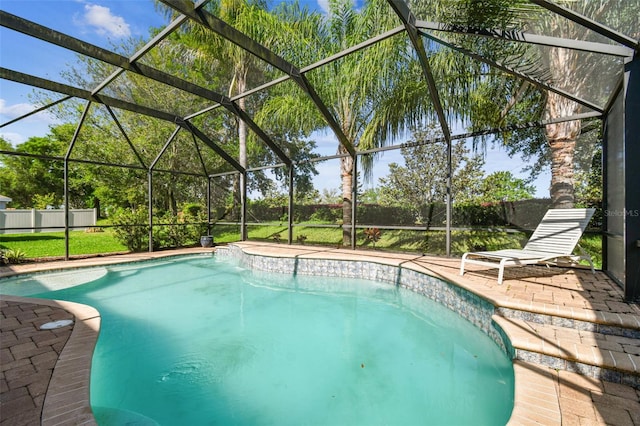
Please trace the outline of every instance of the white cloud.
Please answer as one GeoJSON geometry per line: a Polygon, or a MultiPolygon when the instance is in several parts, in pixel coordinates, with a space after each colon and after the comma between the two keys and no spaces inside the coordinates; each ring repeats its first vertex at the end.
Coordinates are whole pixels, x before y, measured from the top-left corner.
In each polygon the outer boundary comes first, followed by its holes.
{"type": "MultiPolygon", "coordinates": [[[[31,137],[38,136],[44,136],[48,134],[51,125],[59,124],[59,121],[46,110],[37,113],[15,122],[2,129],[0,135],[14,146],[21,144],[31,137]]],[[[27,103],[8,104],[5,99],[0,98],[0,122],[4,123],[8,121],[24,115],[36,109],[35,105],[27,103]]]]}
{"type": "Polygon", "coordinates": [[[76,22],[81,25],[92,27],[98,34],[112,36],[120,38],[130,36],[131,32],[129,24],[122,17],[114,15],[108,7],[92,4],[85,4],[84,8],[85,12],[81,19],[76,19],[76,22]]]}
{"type": "Polygon", "coordinates": [[[23,135],[18,133],[8,132],[0,132],[0,137],[11,143],[14,147],[26,141],[28,139],[23,135]]]}
{"type": "Polygon", "coordinates": [[[330,129],[326,128],[321,130],[313,132],[309,137],[309,139],[315,141],[317,146],[315,152],[323,156],[328,156],[337,154],[339,144],[337,139],[330,129]]]}
{"type": "Polygon", "coordinates": [[[5,99],[0,99],[0,115],[3,115],[11,119],[21,116],[28,113],[34,109],[33,105],[26,103],[22,103],[11,105],[7,105],[5,99]]]}
{"type": "Polygon", "coordinates": [[[322,10],[325,14],[329,14],[329,0],[317,0],[318,5],[322,10]]]}
{"type": "MultiPolygon", "coordinates": [[[[8,105],[5,99],[0,98],[0,115],[3,116],[3,122],[22,116],[36,109],[35,105],[27,103],[19,103],[8,105]]],[[[54,124],[58,122],[58,120],[48,112],[44,110],[19,121],[22,122],[29,122],[33,123],[35,122],[47,124],[54,124]]]]}

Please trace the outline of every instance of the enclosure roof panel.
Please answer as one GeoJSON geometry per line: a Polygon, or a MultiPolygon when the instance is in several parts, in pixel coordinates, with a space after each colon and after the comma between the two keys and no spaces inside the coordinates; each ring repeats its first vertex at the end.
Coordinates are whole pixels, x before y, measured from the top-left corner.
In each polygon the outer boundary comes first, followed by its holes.
{"type": "MultiPolygon", "coordinates": [[[[356,8],[332,6],[330,12],[312,1],[272,3],[266,9],[255,3],[238,3],[238,9],[226,10],[220,1],[163,0],[160,4],[151,0],[130,1],[110,0],[97,3],[3,0],[0,33],[2,40],[2,84],[4,103],[9,103],[17,83],[170,121],[195,134],[201,131],[189,122],[199,115],[221,107],[238,122],[243,122],[286,165],[291,161],[276,141],[275,129],[264,130],[254,119],[272,89],[285,81],[294,82],[322,120],[318,126],[329,128],[345,151],[354,156],[361,138],[371,136],[353,129],[336,93],[347,89],[335,74],[355,68],[347,62],[361,62],[384,51],[380,45],[394,46],[399,53],[397,65],[371,72],[371,79],[381,83],[365,89],[379,91],[381,96],[369,105],[371,117],[388,102],[381,97],[402,95],[386,84],[388,73],[410,73],[424,92],[422,111],[435,120],[446,138],[464,112],[450,110],[459,104],[460,90],[475,90],[490,80],[492,74],[533,85],[540,93],[551,93],[577,105],[571,109],[576,114],[604,112],[621,79],[624,61],[637,51],[640,34],[640,0],[617,0],[606,2],[553,2],[544,0],[488,1],[446,0],[368,0],[356,8]],[[442,76],[442,69],[461,70],[463,65],[474,69],[464,87],[442,76]],[[159,97],[142,97],[135,87],[148,86],[159,97]],[[242,56],[245,66],[240,74],[228,65],[242,56]],[[448,49],[457,52],[448,65],[440,55],[448,49]],[[191,65],[174,67],[176,63],[191,65]]],[[[57,100],[38,95],[36,106],[53,105],[57,100]]],[[[19,114],[10,117],[3,113],[1,127],[21,118],[19,114]]],[[[23,89],[17,96],[25,101],[29,93],[23,89]]],[[[238,171],[237,159],[230,158],[232,167],[238,171]]],[[[217,125],[230,125],[224,120],[217,125]]],[[[211,143],[198,140],[211,148],[211,143]]]]}

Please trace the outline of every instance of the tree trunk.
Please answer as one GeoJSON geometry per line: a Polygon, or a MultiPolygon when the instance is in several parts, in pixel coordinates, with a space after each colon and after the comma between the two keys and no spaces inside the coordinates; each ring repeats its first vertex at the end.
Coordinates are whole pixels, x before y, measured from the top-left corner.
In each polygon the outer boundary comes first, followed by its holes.
{"type": "Polygon", "coordinates": [[[97,219],[101,219],[102,218],[101,211],[101,201],[98,197],[94,195],[93,198],[93,208],[95,208],[97,213],[97,219]]]}
{"type": "MultiPolygon", "coordinates": [[[[576,142],[581,130],[581,124],[580,120],[547,125],[544,130],[551,152],[551,179],[550,194],[553,208],[572,208],[574,204],[574,157],[576,142]]],[[[567,49],[552,48],[549,53],[549,59],[550,69],[553,74],[553,84],[558,87],[574,93],[578,88],[573,74],[577,64],[577,54],[567,49]]],[[[546,104],[547,118],[551,119],[572,116],[578,112],[579,104],[553,92],[549,92],[546,104]]]]}
{"type": "MultiPolygon", "coordinates": [[[[352,193],[353,183],[353,159],[349,156],[340,158],[341,168],[341,178],[343,198],[343,246],[350,246],[351,242],[351,223],[353,207],[352,193]]],[[[348,154],[348,151],[340,144],[338,152],[340,154],[348,154]]]]}
{"type": "MultiPolygon", "coordinates": [[[[572,208],[574,204],[574,156],[577,138],[580,133],[582,123],[578,120],[568,122],[546,125],[545,132],[551,152],[551,179],[550,194],[553,208],[572,208]]],[[[547,109],[551,117],[572,116],[578,107],[574,102],[554,93],[549,93],[547,104],[547,109]]]]}
{"type": "MultiPolygon", "coordinates": [[[[247,149],[246,145],[248,128],[245,122],[236,116],[237,124],[238,144],[238,162],[243,168],[247,169],[247,149]]],[[[234,72],[234,76],[230,85],[228,96],[232,97],[236,94],[242,93],[246,90],[247,82],[247,67],[242,64],[237,64],[234,72]]],[[[240,220],[240,212],[242,200],[241,194],[242,190],[240,186],[240,176],[235,176],[233,186],[233,202],[232,215],[235,220],[240,220]]],[[[242,98],[238,100],[238,107],[244,111],[246,110],[246,99],[242,98]]]]}
{"type": "Polygon", "coordinates": [[[170,187],[168,193],[168,208],[171,212],[173,216],[176,216],[178,212],[177,201],[175,196],[175,192],[173,187],[170,187]]]}

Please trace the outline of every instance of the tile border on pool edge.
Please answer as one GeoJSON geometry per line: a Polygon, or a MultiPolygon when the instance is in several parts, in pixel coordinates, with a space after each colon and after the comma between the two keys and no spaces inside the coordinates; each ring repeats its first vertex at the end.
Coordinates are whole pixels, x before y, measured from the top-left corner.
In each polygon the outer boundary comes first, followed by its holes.
{"type": "Polygon", "coordinates": [[[398,265],[390,265],[368,260],[344,260],[320,258],[286,257],[246,253],[241,247],[232,244],[216,249],[215,257],[234,259],[247,268],[268,272],[349,278],[357,278],[377,281],[399,286],[422,295],[453,311],[477,327],[494,341],[510,359],[515,359],[515,351],[506,333],[491,319],[495,312],[495,305],[474,293],[446,280],[398,265]]]}

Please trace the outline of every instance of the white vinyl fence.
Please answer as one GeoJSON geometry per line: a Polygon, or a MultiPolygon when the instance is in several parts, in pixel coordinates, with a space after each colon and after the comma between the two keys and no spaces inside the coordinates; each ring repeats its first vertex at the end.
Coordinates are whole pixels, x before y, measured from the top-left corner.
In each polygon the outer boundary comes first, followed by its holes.
{"type": "MultiPolygon", "coordinates": [[[[0,234],[25,233],[54,232],[60,232],[64,230],[65,222],[65,210],[0,210],[0,234]]],[[[97,209],[70,209],[70,221],[69,225],[72,230],[82,230],[96,225],[97,217],[97,209]]]]}

